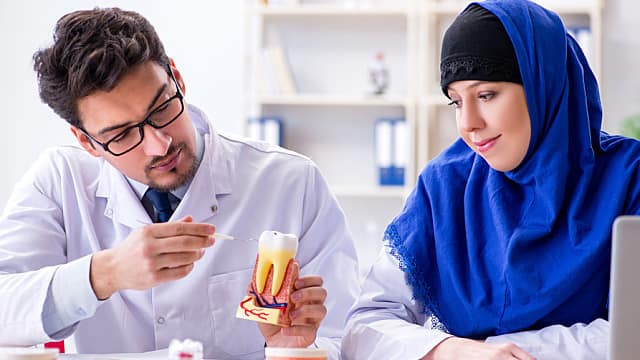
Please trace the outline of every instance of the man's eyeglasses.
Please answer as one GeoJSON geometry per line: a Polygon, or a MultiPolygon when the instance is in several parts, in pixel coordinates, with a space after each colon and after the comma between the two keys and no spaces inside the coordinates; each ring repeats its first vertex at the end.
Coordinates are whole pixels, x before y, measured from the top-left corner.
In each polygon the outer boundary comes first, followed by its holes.
{"type": "Polygon", "coordinates": [[[97,140],[81,127],[79,129],[94,142],[98,144],[106,151],[115,156],[120,156],[129,152],[143,142],[144,138],[144,126],[148,125],[156,129],[164,128],[174,122],[184,111],[183,95],[169,65],[167,65],[167,70],[176,87],[176,94],[152,110],[146,118],[142,121],[126,128],[109,140],[103,143],[97,140]]]}

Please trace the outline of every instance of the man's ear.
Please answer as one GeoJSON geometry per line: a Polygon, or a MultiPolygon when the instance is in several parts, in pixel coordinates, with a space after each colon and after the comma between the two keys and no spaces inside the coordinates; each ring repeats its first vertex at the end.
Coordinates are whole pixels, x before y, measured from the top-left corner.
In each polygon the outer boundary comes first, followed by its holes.
{"type": "Polygon", "coordinates": [[[97,150],[91,139],[85,134],[75,126],[71,126],[70,129],[72,133],[77,140],[80,145],[90,154],[95,157],[101,157],[101,154],[97,150]]]}
{"type": "Polygon", "coordinates": [[[180,72],[176,66],[173,58],[169,58],[170,66],[174,76],[179,85],[181,89],[182,94],[185,95],[186,93],[186,88],[184,80],[180,72]]]}

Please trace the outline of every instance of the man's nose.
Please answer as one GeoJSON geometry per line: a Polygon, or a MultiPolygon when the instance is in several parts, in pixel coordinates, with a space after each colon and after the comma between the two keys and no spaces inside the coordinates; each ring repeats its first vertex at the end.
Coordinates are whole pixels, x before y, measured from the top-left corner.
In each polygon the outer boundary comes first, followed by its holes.
{"type": "Polygon", "coordinates": [[[172,137],[167,134],[161,129],[156,129],[150,126],[144,126],[144,140],[142,145],[144,150],[145,154],[149,156],[165,156],[172,142],[172,137]]]}

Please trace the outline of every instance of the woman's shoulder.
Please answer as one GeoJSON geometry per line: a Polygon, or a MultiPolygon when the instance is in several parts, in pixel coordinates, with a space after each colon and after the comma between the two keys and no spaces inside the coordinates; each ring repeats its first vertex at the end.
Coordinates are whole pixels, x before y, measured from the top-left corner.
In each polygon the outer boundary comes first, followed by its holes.
{"type": "Polygon", "coordinates": [[[626,137],[618,135],[613,135],[601,132],[600,142],[602,150],[597,155],[608,162],[614,161],[615,162],[622,161],[628,165],[635,164],[639,164],[640,158],[640,141],[636,139],[626,137]]]}

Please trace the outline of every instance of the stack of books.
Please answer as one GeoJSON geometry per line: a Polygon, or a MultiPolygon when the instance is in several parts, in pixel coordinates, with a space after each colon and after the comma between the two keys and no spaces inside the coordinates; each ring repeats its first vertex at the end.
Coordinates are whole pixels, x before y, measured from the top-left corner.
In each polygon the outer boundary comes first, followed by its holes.
{"type": "Polygon", "coordinates": [[[263,95],[292,95],[296,93],[296,89],[291,70],[284,50],[279,45],[271,45],[264,48],[257,60],[256,69],[258,92],[263,95]]]}

